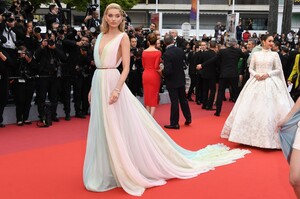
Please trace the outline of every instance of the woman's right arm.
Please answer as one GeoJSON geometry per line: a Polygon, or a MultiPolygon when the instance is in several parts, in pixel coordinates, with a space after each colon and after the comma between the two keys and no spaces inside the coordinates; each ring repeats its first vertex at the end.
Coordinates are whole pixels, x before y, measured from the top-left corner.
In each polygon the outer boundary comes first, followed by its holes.
{"type": "Polygon", "coordinates": [[[260,80],[261,76],[256,72],[254,68],[255,68],[256,59],[256,55],[254,52],[252,56],[251,56],[249,68],[249,73],[258,80],[260,80]]]}

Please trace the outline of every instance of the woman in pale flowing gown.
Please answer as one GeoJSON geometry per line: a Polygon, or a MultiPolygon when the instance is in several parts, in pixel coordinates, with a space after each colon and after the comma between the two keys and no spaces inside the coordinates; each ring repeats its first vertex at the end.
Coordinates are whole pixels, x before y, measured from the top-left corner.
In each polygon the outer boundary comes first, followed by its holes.
{"type": "Polygon", "coordinates": [[[251,58],[249,70],[251,76],[242,90],[232,110],[226,121],[220,136],[226,138],[230,141],[262,148],[279,149],[280,148],[279,136],[277,130],[277,124],[290,110],[294,103],[288,91],[283,74],[280,58],[277,52],[272,52],[271,49],[273,45],[273,37],[270,35],[264,35],[262,38],[263,47],[261,51],[254,52],[251,58]]]}
{"type": "Polygon", "coordinates": [[[165,184],[167,179],[178,178],[185,179],[194,177],[201,173],[207,172],[215,167],[231,163],[240,158],[241,158],[250,151],[237,149],[231,150],[223,144],[218,144],[209,146],[204,149],[194,152],[182,148],[176,144],[156,122],[143,106],[132,94],[124,82],[129,72],[130,54],[130,47],[128,35],[123,32],[124,26],[123,15],[123,11],[119,5],[115,3],[108,5],[104,13],[101,28],[102,33],[98,36],[94,50],[94,58],[97,69],[94,74],[89,98],[91,105],[91,113],[87,141],[86,152],[83,171],[83,178],[84,184],[87,190],[98,192],[106,191],[117,187],[121,187],[128,193],[132,195],[139,196],[148,188],[165,184]],[[123,69],[121,75],[116,68],[122,62],[123,69]]]}

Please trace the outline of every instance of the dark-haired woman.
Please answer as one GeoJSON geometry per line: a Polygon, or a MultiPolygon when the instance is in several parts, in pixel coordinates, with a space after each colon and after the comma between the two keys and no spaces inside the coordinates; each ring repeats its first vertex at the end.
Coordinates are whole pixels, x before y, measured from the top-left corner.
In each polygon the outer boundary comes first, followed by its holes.
{"type": "Polygon", "coordinates": [[[289,112],[294,103],[287,89],[282,69],[281,61],[277,52],[272,52],[271,50],[274,44],[274,38],[270,35],[264,35],[262,38],[262,50],[257,52],[253,53],[249,67],[250,77],[241,92],[231,112],[226,121],[220,136],[226,138],[233,142],[249,145],[262,148],[277,149],[281,148],[280,145],[277,126],[279,121],[289,112]]]}
{"type": "Polygon", "coordinates": [[[142,80],[143,80],[144,98],[144,104],[148,112],[153,116],[154,116],[155,110],[159,102],[159,96],[160,82],[161,78],[159,73],[158,73],[160,61],[161,59],[161,51],[156,48],[157,38],[157,36],[153,33],[152,33],[148,35],[147,39],[149,47],[143,51],[142,56],[142,62],[144,69],[142,80]]]}

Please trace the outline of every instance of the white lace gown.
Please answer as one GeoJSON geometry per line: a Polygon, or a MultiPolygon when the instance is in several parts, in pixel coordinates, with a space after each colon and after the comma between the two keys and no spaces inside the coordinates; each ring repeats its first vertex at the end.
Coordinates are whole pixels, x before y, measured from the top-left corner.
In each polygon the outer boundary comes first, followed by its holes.
{"type": "Polygon", "coordinates": [[[279,136],[277,126],[278,121],[284,117],[291,109],[294,103],[287,89],[282,70],[281,62],[278,53],[263,49],[263,50],[253,53],[250,64],[249,71],[251,75],[241,92],[232,110],[226,121],[220,136],[234,142],[259,147],[263,148],[278,149],[280,148],[279,136]],[[268,73],[270,77],[264,80],[260,81],[253,77],[257,74],[262,74],[264,73],[268,73]]]}
{"type": "Polygon", "coordinates": [[[142,105],[131,93],[125,83],[123,86],[117,102],[111,105],[107,104],[111,93],[115,87],[120,76],[119,71],[115,68],[120,64],[121,60],[116,60],[120,42],[124,34],[124,32],[110,41],[104,48],[100,56],[99,49],[99,45],[102,37],[102,33],[98,37],[95,45],[94,56],[97,69],[94,74],[92,82],[91,93],[91,113],[87,141],[86,152],[83,171],[83,179],[86,189],[97,192],[107,191],[116,187],[121,187],[128,193],[132,195],[138,196],[142,195],[145,189],[151,187],[165,184],[167,179],[176,178],[186,179],[194,177],[201,173],[206,172],[217,166],[228,164],[250,152],[249,151],[236,149],[232,150],[222,144],[218,144],[209,146],[204,149],[194,152],[184,149],[176,144],[164,131],[142,105]]]}

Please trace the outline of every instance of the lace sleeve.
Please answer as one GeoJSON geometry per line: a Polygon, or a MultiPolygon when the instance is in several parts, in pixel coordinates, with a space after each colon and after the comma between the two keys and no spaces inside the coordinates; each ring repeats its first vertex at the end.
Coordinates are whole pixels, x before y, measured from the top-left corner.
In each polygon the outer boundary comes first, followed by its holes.
{"type": "Polygon", "coordinates": [[[252,57],[251,55],[249,70],[249,73],[253,76],[254,76],[258,73],[255,71],[256,58],[256,54],[258,53],[253,53],[252,57]]]}
{"type": "Polygon", "coordinates": [[[268,72],[269,76],[272,76],[279,75],[282,70],[282,66],[281,61],[279,57],[278,53],[274,53],[273,65],[272,69],[273,70],[268,72]]]}

